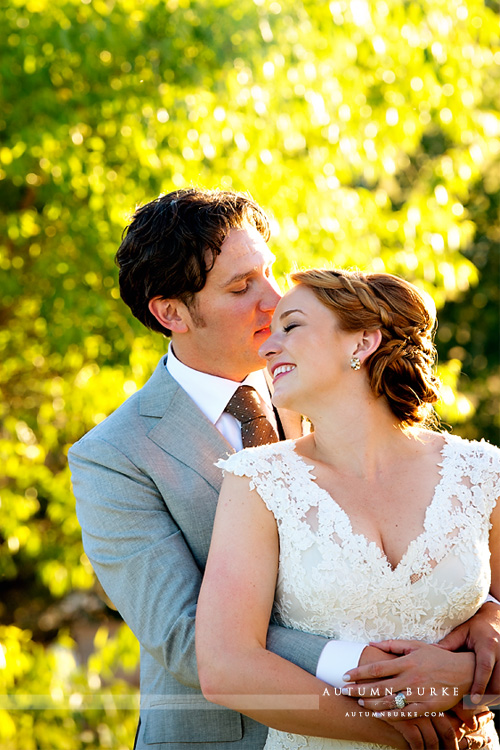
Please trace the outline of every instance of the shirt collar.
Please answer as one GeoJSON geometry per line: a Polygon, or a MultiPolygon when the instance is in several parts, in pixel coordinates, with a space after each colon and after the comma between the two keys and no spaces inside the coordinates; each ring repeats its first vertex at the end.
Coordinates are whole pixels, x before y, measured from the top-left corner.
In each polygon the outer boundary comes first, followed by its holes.
{"type": "Polygon", "coordinates": [[[228,402],[240,385],[248,385],[254,388],[272,413],[272,407],[271,398],[263,370],[251,373],[240,383],[196,370],[186,365],[176,358],[170,343],[166,365],[168,371],[214,426],[221,416],[228,402]]]}

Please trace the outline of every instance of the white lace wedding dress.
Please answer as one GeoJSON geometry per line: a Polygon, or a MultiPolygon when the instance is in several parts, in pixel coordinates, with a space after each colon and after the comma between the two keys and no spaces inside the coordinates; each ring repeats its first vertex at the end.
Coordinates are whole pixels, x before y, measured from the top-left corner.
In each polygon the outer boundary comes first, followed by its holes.
{"type": "MultiPolygon", "coordinates": [[[[500,449],[483,442],[470,442],[446,434],[439,465],[441,477],[426,513],[423,531],[411,544],[394,570],[377,544],[354,532],[348,515],[325,490],[318,486],[306,460],[295,451],[295,441],[290,441],[244,450],[217,464],[227,472],[247,477],[277,521],[280,546],[279,570],[274,609],[278,621],[290,627],[336,639],[364,642],[392,638],[417,639],[430,643],[437,642],[456,626],[473,615],[483,602],[489,590],[490,574],[488,540],[491,512],[500,493],[500,449]]],[[[271,729],[264,750],[335,750],[382,748],[378,744],[300,736],[271,729]]],[[[499,748],[497,735],[490,748],[499,748]]]]}

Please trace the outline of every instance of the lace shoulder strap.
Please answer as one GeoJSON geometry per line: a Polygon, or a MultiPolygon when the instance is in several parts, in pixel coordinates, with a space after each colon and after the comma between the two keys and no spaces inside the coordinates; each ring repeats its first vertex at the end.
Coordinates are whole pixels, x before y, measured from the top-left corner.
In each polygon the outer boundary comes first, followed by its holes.
{"type": "Polygon", "coordinates": [[[224,474],[228,473],[249,478],[250,482],[250,488],[256,490],[268,509],[274,514],[277,520],[283,517],[283,503],[289,504],[289,492],[294,473],[293,468],[293,451],[294,441],[286,441],[278,443],[245,449],[230,456],[226,459],[221,459],[214,464],[223,470],[224,474]]]}
{"type": "Polygon", "coordinates": [[[481,484],[484,501],[484,512],[488,519],[492,512],[500,495],[500,449],[497,447],[483,440],[479,442],[474,442],[470,444],[474,449],[474,454],[481,466],[482,471],[481,484]]]}
{"type": "Polygon", "coordinates": [[[500,448],[483,440],[479,441],[470,441],[449,434],[447,438],[451,455],[451,459],[448,466],[448,472],[453,478],[456,487],[468,488],[467,496],[475,509],[482,517],[488,521],[500,495],[500,448]]]}

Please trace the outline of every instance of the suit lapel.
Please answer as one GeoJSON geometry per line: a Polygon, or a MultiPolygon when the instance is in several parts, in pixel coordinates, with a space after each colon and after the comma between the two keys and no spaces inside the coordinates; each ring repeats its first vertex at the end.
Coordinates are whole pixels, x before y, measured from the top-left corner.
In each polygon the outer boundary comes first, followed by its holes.
{"type": "MultiPolygon", "coordinates": [[[[155,417],[154,423],[147,436],[163,450],[195,471],[219,492],[222,479],[221,471],[214,464],[219,459],[235,452],[231,446],[169,373],[166,368],[166,356],[160,360],[152,376],[142,389],[140,396],[140,414],[145,417],[155,417]]],[[[286,439],[299,438],[302,434],[302,419],[299,414],[285,409],[277,409],[286,439]]]]}
{"type": "Polygon", "coordinates": [[[143,416],[158,417],[147,436],[163,450],[195,471],[219,492],[223,473],[214,465],[217,460],[235,452],[232,447],[167,371],[165,365],[165,358],[163,358],[150,379],[144,387],[141,393],[140,411],[143,416]]]}

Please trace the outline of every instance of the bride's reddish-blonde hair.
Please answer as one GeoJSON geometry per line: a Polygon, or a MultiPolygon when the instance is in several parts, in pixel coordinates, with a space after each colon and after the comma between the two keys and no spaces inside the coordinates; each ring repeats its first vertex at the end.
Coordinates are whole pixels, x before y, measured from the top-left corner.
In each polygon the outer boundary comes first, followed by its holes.
{"type": "Polygon", "coordinates": [[[435,373],[436,351],[433,341],[436,322],[435,308],[431,299],[427,299],[418,288],[400,277],[383,273],[363,273],[359,271],[314,269],[291,274],[292,281],[310,288],[319,300],[336,314],[341,329],[347,331],[380,330],[382,337],[379,347],[364,363],[373,394],[385,397],[393,413],[404,426],[435,424],[436,419],[432,406],[439,398],[439,383],[435,373]]]}

